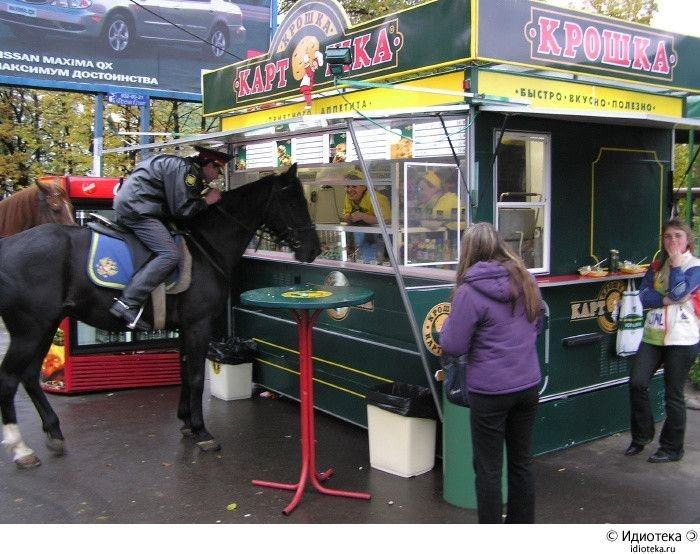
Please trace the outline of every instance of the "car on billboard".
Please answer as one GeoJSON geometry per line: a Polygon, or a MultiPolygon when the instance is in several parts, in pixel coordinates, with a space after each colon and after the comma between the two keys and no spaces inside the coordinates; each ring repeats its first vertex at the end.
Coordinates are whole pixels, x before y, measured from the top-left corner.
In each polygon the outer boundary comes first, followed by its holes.
{"type": "Polygon", "coordinates": [[[122,56],[131,52],[140,40],[158,41],[171,44],[189,44],[202,47],[206,55],[219,60],[235,44],[241,44],[245,39],[241,8],[230,0],[140,0],[136,3],[129,0],[0,0],[0,21],[8,23],[15,34],[27,40],[39,40],[46,32],[86,37],[97,41],[113,55],[122,56]],[[205,38],[210,44],[201,41],[205,38]]]}

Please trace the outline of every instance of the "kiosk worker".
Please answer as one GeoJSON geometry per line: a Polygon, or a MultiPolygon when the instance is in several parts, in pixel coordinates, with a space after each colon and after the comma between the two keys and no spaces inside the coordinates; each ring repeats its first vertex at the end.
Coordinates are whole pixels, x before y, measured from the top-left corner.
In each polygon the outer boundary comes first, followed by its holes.
{"type": "Polygon", "coordinates": [[[443,184],[442,180],[436,172],[432,170],[427,170],[419,179],[416,185],[418,193],[418,203],[427,217],[447,219],[452,217],[452,210],[459,208],[459,200],[457,194],[451,191],[443,193],[443,184]]]}
{"type": "MultiPolygon", "coordinates": [[[[344,175],[346,179],[357,182],[346,185],[346,192],[343,205],[343,221],[351,225],[376,225],[378,221],[373,208],[370,196],[367,192],[367,187],[362,183],[363,177],[362,170],[354,168],[344,175]]],[[[378,237],[374,234],[364,233],[355,233],[355,240],[363,261],[369,263],[377,261],[379,253],[378,237]]],[[[382,215],[387,224],[391,219],[391,208],[389,200],[383,195],[378,193],[377,198],[382,215]]]]}
{"type": "Polygon", "coordinates": [[[147,297],[175,268],[179,261],[179,252],[174,240],[164,223],[170,220],[186,220],[196,216],[221,199],[221,190],[207,186],[221,175],[222,168],[233,158],[229,154],[195,145],[198,155],[186,158],[170,155],[157,155],[139,163],[117,192],[113,204],[119,223],[129,228],[156,255],[135,274],[129,284],[110,308],[110,313],[125,320],[130,328],[138,330],[150,330],[150,325],[139,321],[147,297]]]}
{"type": "Polygon", "coordinates": [[[695,239],[690,228],[678,219],[672,219],[662,226],[663,247],[660,259],[652,263],[644,276],[640,290],[640,297],[644,308],[651,308],[646,317],[643,336],[630,377],[631,428],[632,442],[625,452],[627,456],[637,455],[653,440],[655,431],[649,395],[649,387],[652,376],[660,366],[664,367],[664,394],[666,418],[661,431],[658,450],[646,461],[654,463],[678,462],[683,456],[686,411],[683,388],[691,367],[698,354],[698,342],[700,338],[699,324],[692,297],[700,285],[700,259],[694,256],[695,239]]]}
{"type": "Polygon", "coordinates": [[[534,480],[531,469],[533,429],[538,402],[538,389],[541,377],[536,341],[542,325],[543,302],[536,283],[521,261],[506,245],[502,238],[491,224],[483,222],[469,226],[464,233],[455,287],[451,301],[451,311],[440,332],[440,342],[443,352],[456,357],[467,354],[467,382],[479,523],[502,523],[501,477],[503,445],[505,440],[507,456],[508,490],[506,523],[534,523],[534,480]]]}

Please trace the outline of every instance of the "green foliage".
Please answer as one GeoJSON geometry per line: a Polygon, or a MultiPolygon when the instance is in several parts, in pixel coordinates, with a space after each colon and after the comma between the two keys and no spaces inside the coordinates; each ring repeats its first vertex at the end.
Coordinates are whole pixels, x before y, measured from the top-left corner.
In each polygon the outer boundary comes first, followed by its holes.
{"type": "MultiPolygon", "coordinates": [[[[38,175],[86,175],[91,171],[94,133],[94,96],[89,94],[33,90],[13,87],[0,87],[0,177],[0,185],[16,190],[30,185],[38,175]]],[[[203,122],[201,104],[177,101],[151,100],[151,131],[158,132],[193,134],[212,130],[215,121],[203,122]]],[[[104,148],[120,147],[140,143],[137,135],[118,135],[117,132],[139,132],[139,108],[105,104],[104,148]],[[116,116],[118,123],[112,128],[107,124],[110,116],[116,116]]],[[[131,172],[137,160],[137,151],[104,156],[103,176],[120,176],[131,172]]]]}
{"type": "MultiPolygon", "coordinates": [[[[428,0],[338,0],[348,15],[351,22],[355,24],[360,22],[365,21],[404,9],[408,7],[418,5],[426,2],[428,0]]],[[[298,0],[279,0],[279,13],[286,13],[296,4],[298,0]]]]}
{"type": "Polygon", "coordinates": [[[612,17],[626,21],[641,23],[649,25],[653,16],[658,10],[658,5],[656,0],[583,0],[581,7],[584,11],[595,13],[612,17]]]}
{"type": "Polygon", "coordinates": [[[690,370],[689,377],[691,381],[696,388],[700,388],[700,357],[697,357],[693,365],[690,370]]]}

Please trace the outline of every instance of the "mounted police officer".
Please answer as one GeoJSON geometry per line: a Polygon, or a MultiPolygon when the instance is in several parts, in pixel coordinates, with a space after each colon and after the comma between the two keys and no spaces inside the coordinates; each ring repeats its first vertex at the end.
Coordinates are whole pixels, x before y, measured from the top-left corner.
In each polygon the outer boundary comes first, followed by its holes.
{"type": "Polygon", "coordinates": [[[110,308],[110,313],[125,320],[129,328],[146,331],[150,329],[149,324],[139,321],[147,296],[178,266],[179,252],[174,240],[164,222],[190,219],[201,213],[221,199],[221,190],[207,186],[220,176],[222,169],[233,158],[229,154],[195,145],[198,155],[186,158],[166,154],[157,155],[139,163],[117,192],[114,203],[118,223],[128,227],[156,256],[135,274],[129,284],[110,308]]]}

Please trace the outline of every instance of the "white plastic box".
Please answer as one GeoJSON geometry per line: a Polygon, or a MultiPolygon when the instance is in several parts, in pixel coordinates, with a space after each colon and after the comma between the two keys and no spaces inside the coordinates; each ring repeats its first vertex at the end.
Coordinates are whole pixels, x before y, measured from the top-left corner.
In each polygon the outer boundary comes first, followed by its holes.
{"type": "Polygon", "coordinates": [[[436,433],[436,421],[432,419],[401,416],[369,404],[367,404],[370,465],[373,468],[404,477],[412,477],[429,471],[434,467],[435,459],[436,433]]]}
{"type": "Polygon", "coordinates": [[[206,367],[210,382],[210,391],[211,395],[220,399],[228,401],[238,399],[250,398],[252,394],[252,363],[246,363],[234,365],[228,364],[222,364],[206,359],[206,367]]]}

